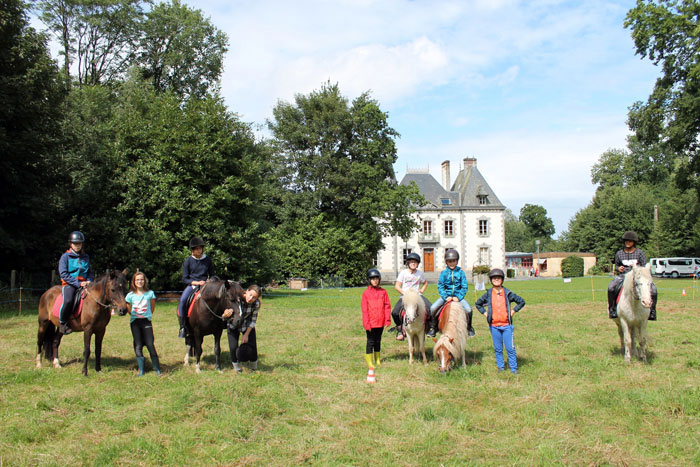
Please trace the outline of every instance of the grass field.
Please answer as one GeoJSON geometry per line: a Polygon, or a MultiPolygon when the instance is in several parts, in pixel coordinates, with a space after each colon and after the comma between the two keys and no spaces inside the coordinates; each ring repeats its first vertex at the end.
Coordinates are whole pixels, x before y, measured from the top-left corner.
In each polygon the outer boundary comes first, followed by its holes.
{"type": "MultiPolygon", "coordinates": [[[[516,317],[515,326],[520,375],[498,374],[485,318],[475,313],[476,336],[468,341],[468,368],[442,376],[432,358],[432,341],[428,342],[430,365],[408,364],[407,345],[384,333],[383,360],[375,385],[365,384],[364,336],[359,305],[362,289],[292,291],[281,290],[265,295],[258,323],[260,371],[234,374],[227,351],[223,353],[225,372],[214,372],[213,339],[206,337],[203,374],[182,366],[185,345],[176,336],[175,303],[159,303],[154,318],[156,345],[166,374],[159,378],[152,371],[138,379],[127,317],[114,316],[105,336],[102,373],[97,374],[91,360],[88,379],[81,375],[82,333],[65,336],[61,349],[62,369],[35,369],[36,311],[6,311],[0,314],[0,465],[143,465],[166,464],[209,465],[284,465],[305,463],[327,465],[463,465],[468,464],[569,465],[700,465],[700,293],[690,280],[659,280],[659,321],[649,324],[649,363],[624,364],[615,326],[604,313],[608,278],[582,278],[566,284],[559,280],[506,281],[507,286],[525,298],[527,305],[516,317]]],[[[437,298],[435,286],[430,286],[427,298],[437,298]]]]}

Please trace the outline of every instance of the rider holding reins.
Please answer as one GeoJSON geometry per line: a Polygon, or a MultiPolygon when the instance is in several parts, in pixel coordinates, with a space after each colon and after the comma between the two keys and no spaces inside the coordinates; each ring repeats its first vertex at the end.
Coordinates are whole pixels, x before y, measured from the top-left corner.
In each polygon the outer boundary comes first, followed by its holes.
{"type": "Polygon", "coordinates": [[[81,288],[90,284],[94,278],[92,270],[90,266],[90,257],[82,250],[85,238],[82,232],[75,231],[70,234],[69,238],[70,248],[60,257],[58,268],[62,283],[62,297],[63,299],[59,314],[59,331],[64,335],[72,333],[72,328],[68,323],[77,291],[81,288]]]}
{"type": "Polygon", "coordinates": [[[215,275],[213,260],[204,253],[204,249],[205,243],[201,237],[192,237],[189,242],[189,246],[192,253],[185,261],[183,265],[183,281],[186,285],[181,296],[177,310],[180,327],[178,337],[182,338],[186,337],[186,332],[185,321],[187,316],[187,312],[186,308],[188,299],[195,291],[199,287],[205,284],[206,280],[215,275]]]}
{"type": "MultiPolygon", "coordinates": [[[[624,248],[617,251],[614,258],[615,270],[618,274],[610,283],[608,289],[608,308],[609,318],[613,319],[618,317],[617,310],[617,298],[626,273],[632,270],[632,266],[645,266],[647,263],[647,259],[643,251],[635,246],[639,240],[638,235],[633,231],[628,231],[623,234],[622,239],[624,243],[624,248]]],[[[655,284],[651,282],[651,293],[652,303],[650,309],[649,320],[656,320],[656,305],[658,292],[655,284]]]]}

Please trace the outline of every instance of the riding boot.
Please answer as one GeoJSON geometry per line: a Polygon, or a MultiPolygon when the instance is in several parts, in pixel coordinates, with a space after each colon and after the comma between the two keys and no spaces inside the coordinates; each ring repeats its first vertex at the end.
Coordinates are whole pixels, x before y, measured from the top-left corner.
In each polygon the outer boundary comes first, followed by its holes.
{"type": "Polygon", "coordinates": [[[381,352],[377,351],[375,352],[374,353],[374,361],[377,368],[381,366],[380,353],[381,352]]]}
{"type": "Polygon", "coordinates": [[[142,357],[136,357],[138,368],[138,372],[137,376],[143,376],[144,374],[145,361],[145,357],[141,356],[142,357]]]}
{"type": "Polygon", "coordinates": [[[427,335],[429,337],[435,337],[437,332],[437,317],[431,315],[429,321],[429,329],[427,335]]]}
{"type": "Polygon", "coordinates": [[[657,320],[656,313],[656,307],[658,295],[656,294],[652,294],[652,303],[650,307],[650,312],[648,320],[652,321],[656,321],[657,320]]]}
{"type": "Polygon", "coordinates": [[[614,319],[618,317],[616,307],[616,301],[617,295],[616,291],[612,291],[608,290],[608,309],[609,317],[610,319],[614,319]]]}
{"type": "Polygon", "coordinates": [[[475,336],[475,332],[472,326],[472,321],[473,313],[474,312],[470,311],[467,314],[467,321],[468,337],[473,337],[475,336]]]}
{"type": "Polygon", "coordinates": [[[152,363],[154,370],[156,373],[156,374],[160,376],[162,374],[159,363],[159,359],[158,356],[151,356],[152,363]]]}
{"type": "Polygon", "coordinates": [[[365,360],[367,364],[369,369],[374,369],[373,356],[373,354],[371,353],[366,353],[365,356],[365,360]]]}
{"type": "Polygon", "coordinates": [[[178,315],[179,325],[180,327],[179,331],[178,338],[185,338],[187,334],[186,331],[185,322],[185,318],[184,316],[180,316],[178,315]]]}

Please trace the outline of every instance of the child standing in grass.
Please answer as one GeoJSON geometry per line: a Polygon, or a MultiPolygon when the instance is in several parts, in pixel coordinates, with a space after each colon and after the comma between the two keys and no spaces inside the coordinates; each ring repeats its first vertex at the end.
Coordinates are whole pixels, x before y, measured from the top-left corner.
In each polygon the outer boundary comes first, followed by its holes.
{"type": "Polygon", "coordinates": [[[147,278],[143,272],[136,272],[132,278],[131,285],[131,290],[127,295],[125,299],[130,313],[130,326],[133,338],[133,344],[138,367],[138,376],[143,376],[145,363],[145,358],[142,351],[145,345],[148,349],[152,362],[154,370],[158,375],[161,375],[161,370],[159,364],[159,359],[154,344],[154,336],[152,326],[152,314],[155,309],[156,299],[154,292],[149,289],[147,278]]]}
{"type": "Polygon", "coordinates": [[[517,359],[513,335],[513,315],[525,306],[525,301],[521,297],[502,286],[505,275],[502,269],[495,268],[488,273],[493,288],[486,291],[474,304],[481,314],[487,313],[484,306],[488,307],[487,320],[491,332],[498,371],[504,371],[505,365],[503,354],[503,348],[505,344],[510,369],[513,374],[518,374],[517,359]],[[511,310],[510,302],[515,302],[516,306],[511,310]]]}
{"type": "MultiPolygon", "coordinates": [[[[256,334],[255,328],[261,303],[260,304],[261,288],[257,285],[253,284],[248,287],[238,299],[241,310],[241,320],[238,327],[233,327],[230,322],[227,328],[227,334],[231,359],[235,371],[239,373],[243,372],[239,362],[249,362],[249,366],[252,371],[256,371],[258,367],[258,356],[256,334]]],[[[233,315],[233,310],[226,310],[222,316],[225,320],[229,318],[233,315]]]]}
{"type": "Polygon", "coordinates": [[[380,285],[381,279],[381,275],[378,270],[373,268],[367,272],[367,277],[369,285],[362,295],[361,304],[363,324],[367,337],[365,359],[370,370],[380,366],[381,339],[384,327],[391,325],[391,308],[388,293],[380,285]]]}

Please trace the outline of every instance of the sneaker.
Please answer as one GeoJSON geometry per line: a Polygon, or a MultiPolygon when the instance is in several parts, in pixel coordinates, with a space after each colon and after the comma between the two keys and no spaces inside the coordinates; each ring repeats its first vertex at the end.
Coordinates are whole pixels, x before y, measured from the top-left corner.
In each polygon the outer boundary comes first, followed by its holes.
{"type": "Polygon", "coordinates": [[[234,369],[237,373],[241,373],[242,371],[242,367],[241,369],[240,363],[236,362],[232,364],[234,369]]]}
{"type": "Polygon", "coordinates": [[[185,338],[186,336],[186,332],[184,328],[180,328],[179,331],[178,338],[185,338]]]}
{"type": "Polygon", "coordinates": [[[469,328],[468,331],[468,337],[473,337],[475,336],[475,332],[473,328],[469,328]]]}
{"type": "Polygon", "coordinates": [[[61,334],[66,335],[72,333],[73,331],[69,324],[67,323],[61,323],[59,326],[59,331],[61,334]]]}
{"type": "Polygon", "coordinates": [[[430,328],[427,334],[428,337],[432,337],[431,338],[436,336],[436,330],[434,328],[430,328]]]}
{"type": "Polygon", "coordinates": [[[656,321],[657,319],[656,314],[656,310],[652,309],[650,312],[648,320],[652,321],[656,321]]]}
{"type": "Polygon", "coordinates": [[[616,308],[609,308],[608,312],[609,314],[609,318],[612,319],[618,318],[618,314],[617,313],[616,308]]]}
{"type": "Polygon", "coordinates": [[[403,333],[397,333],[396,340],[398,341],[402,341],[404,340],[404,336],[403,333]]]}

